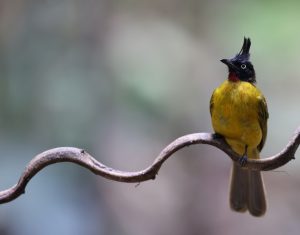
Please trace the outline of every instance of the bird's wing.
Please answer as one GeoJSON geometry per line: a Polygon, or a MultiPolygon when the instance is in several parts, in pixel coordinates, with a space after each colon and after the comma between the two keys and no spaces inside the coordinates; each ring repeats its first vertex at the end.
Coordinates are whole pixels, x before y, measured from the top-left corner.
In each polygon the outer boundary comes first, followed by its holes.
{"type": "Polygon", "coordinates": [[[260,143],[257,148],[258,148],[259,151],[261,151],[265,143],[267,135],[267,120],[269,116],[268,111],[266,100],[264,96],[260,96],[262,97],[259,97],[258,108],[258,116],[259,122],[262,132],[262,139],[260,143]]]}

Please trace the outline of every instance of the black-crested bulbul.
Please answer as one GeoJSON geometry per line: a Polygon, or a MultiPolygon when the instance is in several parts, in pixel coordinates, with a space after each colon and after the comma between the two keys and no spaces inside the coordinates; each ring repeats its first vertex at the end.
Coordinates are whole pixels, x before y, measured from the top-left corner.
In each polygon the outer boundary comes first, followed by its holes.
{"type": "Polygon", "coordinates": [[[264,146],[267,134],[267,126],[268,112],[266,100],[262,93],[255,84],[256,82],[255,70],[250,60],[250,56],[249,52],[251,44],[250,38],[244,38],[243,46],[240,52],[231,59],[223,59],[220,61],[227,65],[228,69],[228,78],[217,88],[213,92],[210,102],[210,109],[212,124],[214,130],[216,134],[223,136],[232,149],[241,156],[240,163],[233,163],[230,187],[230,205],[233,210],[240,212],[248,211],[254,216],[262,216],[266,210],[266,203],[264,185],[260,171],[244,169],[240,166],[248,159],[259,159],[260,152],[264,146]]]}

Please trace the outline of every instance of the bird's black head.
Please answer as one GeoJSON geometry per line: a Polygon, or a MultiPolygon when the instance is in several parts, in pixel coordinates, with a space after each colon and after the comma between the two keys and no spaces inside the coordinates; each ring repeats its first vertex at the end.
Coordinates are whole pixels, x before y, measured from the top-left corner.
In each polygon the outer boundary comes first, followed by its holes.
{"type": "Polygon", "coordinates": [[[251,44],[250,38],[245,38],[244,36],[244,40],[243,45],[241,50],[236,56],[231,59],[222,59],[221,62],[222,62],[228,66],[229,72],[228,79],[231,81],[236,82],[240,80],[240,81],[244,81],[252,83],[256,83],[255,75],[255,71],[253,66],[249,59],[250,58],[250,54],[249,52],[251,44]]]}

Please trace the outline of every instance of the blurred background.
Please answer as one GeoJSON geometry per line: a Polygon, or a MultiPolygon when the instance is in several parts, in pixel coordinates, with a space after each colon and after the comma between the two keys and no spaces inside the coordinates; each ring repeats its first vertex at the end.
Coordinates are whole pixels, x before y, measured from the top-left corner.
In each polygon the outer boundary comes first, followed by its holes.
{"type": "MultiPolygon", "coordinates": [[[[192,0],[182,1],[160,0],[50,0],[35,1],[15,0],[0,0],[0,9],[0,186],[2,190],[15,184],[26,165],[36,154],[53,147],[68,146],[83,148],[104,164],[121,170],[134,171],[146,168],[166,145],[180,136],[196,132],[212,132],[209,111],[209,102],[212,91],[227,77],[227,68],[218,60],[235,55],[240,50],[244,35],[252,38],[251,58],[256,69],[258,85],[267,98],[270,113],[268,139],[262,155],[269,156],[278,152],[285,146],[300,122],[299,94],[300,80],[300,29],[299,1],[210,1],[192,0]]],[[[296,160],[277,170],[264,173],[268,202],[268,212],[263,218],[254,218],[247,214],[240,214],[230,211],[228,203],[228,184],[231,162],[224,153],[212,147],[197,145],[178,152],[163,165],[155,181],[144,182],[139,185],[113,182],[94,175],[85,169],[71,163],[62,163],[49,166],[32,179],[27,188],[26,194],[14,201],[0,206],[0,235],[58,234],[71,235],[117,235],[242,234],[298,234],[300,215],[300,156],[298,151],[296,160]]]]}

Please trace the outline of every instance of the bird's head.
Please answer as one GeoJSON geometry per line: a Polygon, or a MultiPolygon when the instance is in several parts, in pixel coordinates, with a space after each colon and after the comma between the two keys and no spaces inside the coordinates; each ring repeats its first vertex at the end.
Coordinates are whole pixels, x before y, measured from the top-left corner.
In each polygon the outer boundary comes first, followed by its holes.
{"type": "Polygon", "coordinates": [[[245,38],[244,36],[244,40],[243,45],[240,51],[236,56],[231,59],[223,59],[220,61],[228,66],[229,73],[228,78],[231,81],[235,82],[240,81],[244,81],[252,83],[255,83],[256,81],[255,75],[255,71],[253,66],[249,59],[250,59],[250,54],[249,52],[251,44],[250,38],[245,38]]]}

